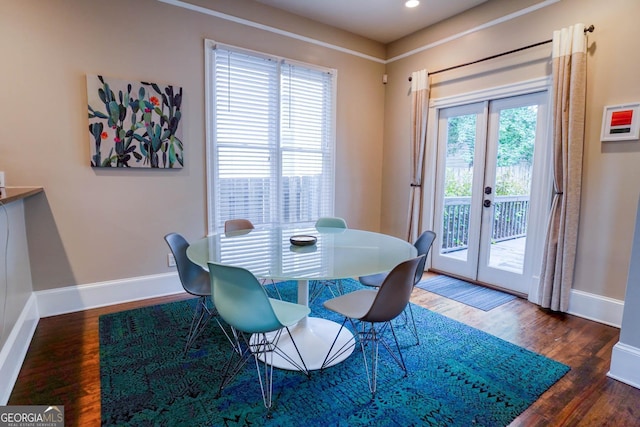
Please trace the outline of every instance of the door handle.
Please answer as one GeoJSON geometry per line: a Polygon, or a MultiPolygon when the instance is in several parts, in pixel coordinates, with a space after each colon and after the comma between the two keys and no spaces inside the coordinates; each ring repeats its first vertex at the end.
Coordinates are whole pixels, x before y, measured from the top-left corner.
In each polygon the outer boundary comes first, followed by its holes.
{"type": "Polygon", "coordinates": [[[492,193],[492,187],[489,186],[485,187],[484,192],[484,193],[488,195],[492,193]]]}
{"type": "Polygon", "coordinates": [[[483,206],[488,208],[489,207],[491,206],[491,200],[487,199],[486,198],[483,202],[483,206]]]}

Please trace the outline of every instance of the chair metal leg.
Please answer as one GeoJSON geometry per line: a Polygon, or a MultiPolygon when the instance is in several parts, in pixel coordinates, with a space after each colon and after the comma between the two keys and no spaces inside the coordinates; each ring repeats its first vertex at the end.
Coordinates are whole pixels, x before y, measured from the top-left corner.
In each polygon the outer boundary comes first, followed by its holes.
{"type": "Polygon", "coordinates": [[[198,299],[194,310],[190,329],[187,335],[184,351],[185,355],[187,353],[194,342],[202,332],[213,316],[213,311],[207,307],[206,301],[207,301],[205,296],[198,297],[198,299]]]}
{"type": "Polygon", "coordinates": [[[387,341],[381,338],[380,340],[389,353],[400,367],[401,367],[404,372],[406,377],[408,372],[404,360],[397,336],[394,328],[391,322],[387,322],[384,327],[388,326],[391,331],[395,344],[397,354],[394,353],[387,342],[387,341]]]}
{"type": "Polygon", "coordinates": [[[312,280],[311,282],[310,280],[309,300],[309,304],[313,303],[319,296],[322,292],[323,291],[323,287],[322,282],[316,280],[312,280]]]}
{"type": "Polygon", "coordinates": [[[264,405],[267,410],[267,417],[271,418],[270,412],[273,401],[273,359],[274,353],[285,359],[308,377],[309,371],[301,355],[298,347],[291,336],[291,340],[301,362],[299,363],[280,349],[277,344],[285,329],[290,336],[289,328],[283,328],[273,333],[258,333],[250,336],[234,329],[233,333],[236,338],[236,343],[224,368],[218,395],[219,396],[224,388],[228,385],[253,355],[264,405]]]}
{"type": "Polygon", "coordinates": [[[367,325],[363,323],[362,328],[362,332],[360,332],[360,341],[369,388],[374,396],[377,389],[377,382],[379,358],[379,345],[381,344],[393,358],[402,369],[407,377],[407,370],[395,331],[391,322],[386,322],[377,330],[374,323],[369,323],[368,330],[367,325]],[[384,334],[387,327],[390,329],[395,343],[397,354],[391,348],[384,338],[384,334]],[[371,346],[370,363],[368,363],[367,356],[367,346],[371,346]]]}
{"type": "Polygon", "coordinates": [[[344,294],[343,286],[341,278],[336,280],[320,281],[316,280],[311,282],[311,289],[309,295],[309,303],[313,303],[322,293],[327,288],[331,294],[333,298],[344,294]],[[333,289],[335,286],[335,290],[333,289]]]}
{"type": "Polygon", "coordinates": [[[334,360],[338,359],[344,353],[351,350],[355,345],[355,338],[349,340],[345,343],[332,354],[333,350],[338,339],[347,321],[351,323],[353,328],[357,331],[357,327],[355,325],[352,319],[345,317],[341,325],[339,330],[334,339],[329,349],[321,366],[320,371],[332,365],[334,360]]]}
{"type": "Polygon", "coordinates": [[[236,342],[233,347],[234,351],[230,352],[229,356],[224,366],[220,384],[217,396],[221,395],[223,389],[232,381],[249,359],[252,353],[249,345],[242,345],[240,338],[241,334],[237,333],[234,328],[233,334],[236,338],[236,342]]]}
{"type": "Polygon", "coordinates": [[[259,333],[252,336],[249,341],[249,345],[254,358],[264,404],[268,411],[266,417],[271,418],[270,410],[272,405],[273,391],[273,358],[275,354],[285,359],[308,377],[310,376],[309,371],[301,355],[297,345],[291,336],[289,328],[285,327],[277,331],[273,334],[259,333]],[[299,358],[302,364],[297,363],[292,357],[282,351],[277,344],[285,329],[289,335],[299,358]],[[262,373],[261,372],[260,362],[262,362],[262,373]]]}
{"type": "Polygon", "coordinates": [[[278,299],[282,300],[282,297],[279,291],[277,284],[274,280],[271,280],[273,286],[275,290],[278,297],[278,299]]]}
{"type": "Polygon", "coordinates": [[[282,300],[282,297],[280,293],[276,282],[272,279],[266,280],[267,279],[263,279],[259,282],[264,286],[266,286],[268,284],[274,285],[273,286],[277,295],[278,299],[282,300]],[[271,283],[266,283],[269,282],[271,283]]]}
{"type": "Polygon", "coordinates": [[[378,343],[376,335],[376,331],[374,325],[370,324],[369,332],[365,330],[366,326],[367,325],[363,324],[362,338],[360,341],[363,356],[365,371],[367,375],[368,384],[369,388],[373,395],[375,395],[377,388],[378,353],[378,343]],[[369,367],[369,363],[367,363],[367,353],[366,348],[369,344],[371,348],[371,370],[369,367]]]}
{"type": "Polygon", "coordinates": [[[297,370],[303,373],[307,376],[310,376],[309,370],[303,358],[296,342],[291,334],[289,327],[285,327],[269,333],[253,334],[248,342],[251,347],[251,351],[259,355],[265,354],[265,361],[267,356],[271,357],[275,354],[282,358],[297,370]],[[297,359],[282,350],[278,345],[280,339],[285,331],[286,331],[296,351],[297,359]]]}
{"type": "Polygon", "coordinates": [[[264,334],[259,334],[260,338],[255,343],[251,344],[251,351],[253,355],[264,404],[268,411],[268,415],[272,405],[273,387],[273,359],[274,349],[272,343],[268,341],[266,335],[264,334]],[[263,367],[263,373],[261,373],[260,359],[259,355],[264,355],[263,367]]]}
{"type": "Polygon", "coordinates": [[[420,343],[419,336],[411,304],[407,304],[406,308],[404,310],[401,314],[402,322],[395,323],[404,327],[407,327],[415,339],[416,341],[414,345],[419,345],[420,343]]]}
{"type": "Polygon", "coordinates": [[[231,337],[227,331],[217,318],[217,313],[214,308],[209,308],[207,304],[209,298],[205,296],[201,296],[196,303],[196,307],[194,310],[190,329],[187,335],[186,341],[183,354],[186,355],[195,341],[202,333],[213,318],[222,332],[235,350],[237,339],[231,337]]]}
{"type": "Polygon", "coordinates": [[[408,305],[407,303],[407,308],[405,309],[405,313],[408,310],[411,323],[409,326],[410,330],[414,336],[416,340],[416,345],[420,344],[419,336],[412,308],[410,302],[408,305]]]}
{"type": "Polygon", "coordinates": [[[333,298],[337,297],[344,294],[343,286],[342,284],[342,280],[340,279],[336,279],[338,280],[325,282],[333,298]],[[334,288],[335,286],[335,290],[334,292],[334,288]]]}

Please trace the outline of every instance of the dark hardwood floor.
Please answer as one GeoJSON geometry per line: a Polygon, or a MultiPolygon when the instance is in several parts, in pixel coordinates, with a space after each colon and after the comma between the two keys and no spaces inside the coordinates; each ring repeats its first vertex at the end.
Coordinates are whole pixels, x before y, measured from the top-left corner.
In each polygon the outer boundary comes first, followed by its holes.
{"type": "MultiPolygon", "coordinates": [[[[619,329],[573,316],[549,313],[523,299],[517,299],[488,312],[484,312],[417,288],[412,297],[413,302],[501,338],[569,365],[571,370],[513,422],[511,426],[640,426],[640,390],[606,377],[610,365],[612,347],[618,342],[619,329]]],[[[66,426],[100,426],[100,396],[98,318],[102,314],[187,298],[185,294],[123,304],[42,319],[41,318],[8,405],[64,405],[66,426]]]]}

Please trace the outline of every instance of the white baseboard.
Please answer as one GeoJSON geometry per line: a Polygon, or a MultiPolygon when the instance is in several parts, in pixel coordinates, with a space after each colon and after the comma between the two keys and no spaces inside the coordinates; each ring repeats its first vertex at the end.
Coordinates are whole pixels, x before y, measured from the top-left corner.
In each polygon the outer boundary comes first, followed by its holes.
{"type": "Polygon", "coordinates": [[[39,320],[39,316],[36,298],[32,293],[0,351],[0,405],[6,405],[10,397],[12,391],[36,328],[39,320]]]}
{"type": "Polygon", "coordinates": [[[568,313],[576,316],[595,321],[600,323],[619,328],[621,327],[624,304],[624,301],[614,299],[573,289],[571,293],[568,313]]]}
{"type": "Polygon", "coordinates": [[[35,292],[37,299],[40,317],[46,317],[122,303],[184,292],[177,273],[161,274],[102,282],[85,285],[80,285],[35,292]]]}
{"type": "Polygon", "coordinates": [[[610,370],[607,375],[612,378],[634,387],[640,389],[640,369],[637,368],[640,366],[640,349],[618,342],[613,349],[610,370]]]}
{"type": "Polygon", "coordinates": [[[37,325],[40,318],[144,299],[176,294],[184,292],[177,273],[162,274],[83,285],[33,292],[21,313],[0,352],[0,405],[6,405],[24,360],[37,325]]]}
{"type": "MultiPolygon", "coordinates": [[[[127,302],[179,293],[184,292],[176,272],[87,284],[34,292],[37,298],[38,311],[41,317],[46,317],[127,302]]],[[[619,328],[621,324],[624,305],[623,301],[572,289],[568,313],[580,317],[619,328]]]]}

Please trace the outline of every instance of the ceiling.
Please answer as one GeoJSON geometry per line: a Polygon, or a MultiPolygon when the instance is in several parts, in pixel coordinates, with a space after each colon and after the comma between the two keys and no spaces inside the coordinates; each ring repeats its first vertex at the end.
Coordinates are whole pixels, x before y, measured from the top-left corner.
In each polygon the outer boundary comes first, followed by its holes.
{"type": "Polygon", "coordinates": [[[404,0],[254,0],[260,3],[270,6],[348,31],[385,44],[396,40],[467,10],[487,1],[488,0],[421,0],[419,6],[411,9],[404,6],[404,0]]]}

